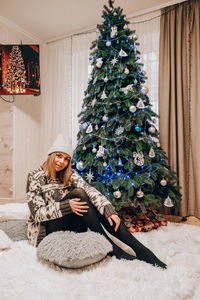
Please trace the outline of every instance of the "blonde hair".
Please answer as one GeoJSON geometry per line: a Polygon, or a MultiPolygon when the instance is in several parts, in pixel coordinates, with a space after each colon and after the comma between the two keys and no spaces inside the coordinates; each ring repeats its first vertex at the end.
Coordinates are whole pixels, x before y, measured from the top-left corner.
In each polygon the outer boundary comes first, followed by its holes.
{"type": "MultiPolygon", "coordinates": [[[[51,179],[55,181],[56,179],[56,174],[54,162],[55,161],[55,157],[58,152],[51,153],[53,154],[48,155],[47,160],[43,163],[42,167],[44,171],[46,177],[51,179]]],[[[70,160],[67,166],[62,170],[58,172],[58,177],[59,179],[62,183],[65,186],[69,185],[71,172],[71,160],[70,160]]],[[[71,156],[67,154],[68,155],[67,157],[71,159],[71,156]]]]}

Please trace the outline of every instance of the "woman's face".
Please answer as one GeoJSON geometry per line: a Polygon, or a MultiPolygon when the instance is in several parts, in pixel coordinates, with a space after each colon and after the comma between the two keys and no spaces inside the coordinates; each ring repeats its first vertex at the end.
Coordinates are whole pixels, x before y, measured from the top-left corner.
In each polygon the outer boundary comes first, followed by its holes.
{"type": "Polygon", "coordinates": [[[69,163],[71,159],[71,158],[68,154],[61,152],[57,152],[55,156],[55,162],[54,160],[55,166],[55,171],[57,172],[62,170],[67,167],[67,166],[69,163]]]}

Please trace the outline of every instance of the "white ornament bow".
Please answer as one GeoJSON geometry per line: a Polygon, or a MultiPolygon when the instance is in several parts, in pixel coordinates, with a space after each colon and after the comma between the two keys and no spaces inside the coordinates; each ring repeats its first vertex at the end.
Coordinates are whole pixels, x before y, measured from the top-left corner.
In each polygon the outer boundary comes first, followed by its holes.
{"type": "Polygon", "coordinates": [[[117,26],[113,26],[112,28],[111,26],[111,38],[115,38],[113,37],[117,36],[118,33],[117,26]]]}
{"type": "Polygon", "coordinates": [[[96,61],[96,65],[98,68],[102,68],[101,67],[103,63],[102,56],[100,59],[99,57],[96,61]]]}
{"type": "Polygon", "coordinates": [[[144,165],[144,156],[142,151],[140,152],[133,152],[134,162],[137,166],[141,166],[144,165]]]}

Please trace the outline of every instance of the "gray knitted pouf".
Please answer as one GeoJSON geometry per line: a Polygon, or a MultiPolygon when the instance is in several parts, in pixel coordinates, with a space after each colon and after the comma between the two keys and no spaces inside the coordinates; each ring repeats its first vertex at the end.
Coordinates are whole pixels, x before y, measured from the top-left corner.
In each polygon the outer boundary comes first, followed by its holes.
{"type": "Polygon", "coordinates": [[[40,261],[49,262],[61,267],[76,269],[77,268],[81,268],[100,261],[107,256],[108,253],[112,251],[112,246],[103,235],[90,231],[79,233],[68,231],[58,231],[48,235],[42,240],[37,249],[37,256],[40,261]]]}

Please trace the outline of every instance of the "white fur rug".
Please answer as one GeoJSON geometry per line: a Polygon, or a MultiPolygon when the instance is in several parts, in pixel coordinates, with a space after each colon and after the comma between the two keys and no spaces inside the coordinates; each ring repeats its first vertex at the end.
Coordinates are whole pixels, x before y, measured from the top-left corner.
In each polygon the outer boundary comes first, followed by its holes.
{"type": "Polygon", "coordinates": [[[147,233],[137,233],[133,235],[151,249],[162,260],[168,265],[168,269],[164,270],[152,266],[144,262],[135,260],[131,262],[112,258],[105,263],[101,263],[97,266],[81,272],[68,270],[64,271],[55,270],[37,261],[36,256],[36,249],[28,244],[27,241],[12,242],[9,250],[0,251],[0,300],[7,300],[67,300],[156,300],[200,300],[200,227],[191,225],[169,223],[167,227],[162,227],[147,233]]]}

